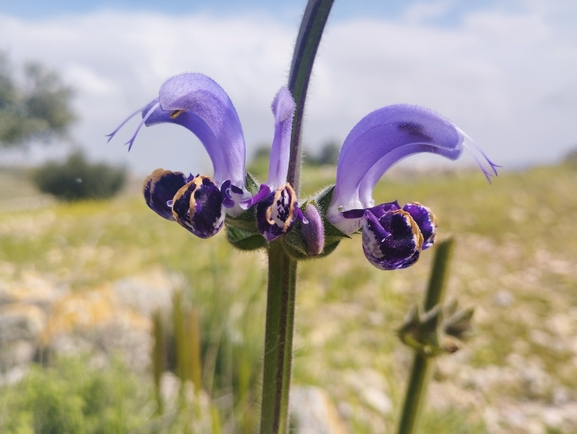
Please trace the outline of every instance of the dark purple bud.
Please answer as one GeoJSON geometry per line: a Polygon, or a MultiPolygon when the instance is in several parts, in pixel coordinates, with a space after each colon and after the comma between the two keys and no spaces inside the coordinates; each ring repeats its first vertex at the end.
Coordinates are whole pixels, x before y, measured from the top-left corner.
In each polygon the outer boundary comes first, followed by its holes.
{"type": "Polygon", "coordinates": [[[432,246],[434,243],[436,235],[437,223],[437,219],[433,213],[426,207],[416,202],[406,204],[403,208],[403,210],[409,213],[418,226],[424,238],[422,249],[422,251],[432,246]]]}
{"type": "Polygon", "coordinates": [[[311,256],[318,256],[323,250],[325,241],[323,220],[314,204],[308,203],[304,210],[304,217],[307,221],[302,223],[300,232],[303,237],[306,244],[308,254],[311,256]]]}
{"type": "Polygon", "coordinates": [[[385,211],[378,205],[375,210],[379,217],[373,213],[373,209],[366,210],[364,217],[362,236],[363,250],[370,263],[381,270],[392,270],[406,268],[414,264],[419,258],[423,242],[423,237],[419,228],[409,213],[400,209],[385,211]]]}
{"type": "Polygon", "coordinates": [[[175,194],[172,209],[173,216],[177,222],[195,235],[201,238],[209,238],[216,234],[221,228],[224,222],[225,214],[222,195],[220,190],[210,177],[202,176],[198,176],[184,186],[175,194]]]}
{"type": "Polygon", "coordinates": [[[182,172],[172,172],[160,168],[155,170],[152,174],[145,179],[143,187],[143,192],[147,205],[154,211],[162,217],[168,220],[174,220],[172,212],[172,201],[175,195],[187,182],[187,179],[182,172]]]}
{"type": "Polygon", "coordinates": [[[270,242],[283,235],[291,229],[298,217],[296,195],[290,184],[286,184],[275,191],[268,194],[257,204],[257,223],[259,230],[264,237],[270,242]]]}

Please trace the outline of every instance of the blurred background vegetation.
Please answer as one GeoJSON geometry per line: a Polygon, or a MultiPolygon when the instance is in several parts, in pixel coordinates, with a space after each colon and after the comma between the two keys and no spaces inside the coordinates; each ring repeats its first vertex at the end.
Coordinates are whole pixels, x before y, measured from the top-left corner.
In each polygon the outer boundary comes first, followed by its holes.
{"type": "Polygon", "coordinates": [[[32,171],[32,180],[40,192],[50,194],[61,200],[69,201],[85,199],[104,199],[112,197],[120,191],[126,182],[127,174],[125,167],[115,167],[102,163],[89,163],[82,151],[76,150],[69,156],[65,162],[57,162],[53,161],[46,163],[32,171]]]}
{"type": "MultiPolygon", "coordinates": [[[[0,213],[0,379],[0,432],[184,432],[253,432],[258,419],[265,294],[265,256],[232,250],[222,233],[209,240],[199,240],[150,211],[136,191],[129,189],[113,200],[66,203],[45,202],[32,208],[7,206],[0,213]],[[198,339],[197,349],[183,346],[200,370],[200,388],[178,366],[178,328],[198,339]],[[197,333],[190,320],[174,320],[174,294],[182,294],[179,310],[197,313],[197,333]],[[108,394],[92,396],[90,387],[107,389],[108,394]],[[54,413],[47,405],[71,410],[54,413]],[[86,369],[77,372],[68,367],[80,364],[86,369]]],[[[570,163],[502,174],[490,187],[478,171],[423,173],[395,169],[376,189],[379,200],[418,201],[433,207],[440,220],[440,237],[454,236],[458,242],[449,283],[449,297],[457,297],[463,306],[475,306],[476,336],[456,355],[440,357],[429,393],[424,432],[574,432],[577,382],[577,348],[574,331],[577,326],[577,249],[574,216],[577,211],[577,169],[570,163]]],[[[396,333],[411,305],[419,302],[429,273],[430,253],[411,269],[392,273],[376,270],[365,261],[358,236],[352,238],[326,259],[303,263],[300,272],[295,345],[293,413],[298,415],[313,407],[349,432],[370,433],[392,429],[397,418],[411,353],[397,340],[396,333]]],[[[334,167],[304,167],[305,192],[312,193],[334,179],[334,167]]],[[[2,170],[3,185],[10,185],[11,174],[2,170]]],[[[31,183],[26,185],[30,197],[40,197],[31,183]]]]}
{"type": "MultiPolygon", "coordinates": [[[[32,144],[60,145],[74,142],[68,131],[76,119],[72,107],[73,89],[63,84],[59,76],[38,63],[30,62],[24,65],[20,74],[9,61],[5,53],[0,52],[0,151],[8,149],[26,153],[32,144]]],[[[101,199],[110,198],[120,191],[126,182],[127,174],[125,168],[111,166],[104,163],[90,163],[80,147],[74,147],[65,162],[50,161],[37,168],[29,168],[25,169],[40,192],[49,194],[61,200],[70,201],[84,199],[101,199]]]]}
{"type": "Polygon", "coordinates": [[[72,89],[64,85],[56,73],[47,69],[38,63],[30,62],[23,66],[23,74],[18,74],[5,53],[0,52],[0,147],[24,147],[36,140],[48,142],[60,139],[68,139],[69,127],[76,118],[70,106],[70,101],[73,94],[72,89]]]}

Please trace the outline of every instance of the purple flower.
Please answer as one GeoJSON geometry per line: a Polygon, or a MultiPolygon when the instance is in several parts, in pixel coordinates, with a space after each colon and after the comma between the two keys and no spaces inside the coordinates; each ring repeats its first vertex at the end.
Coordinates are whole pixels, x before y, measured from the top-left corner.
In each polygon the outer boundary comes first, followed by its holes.
{"type": "Polygon", "coordinates": [[[109,140],[134,116],[141,114],[142,120],[127,144],[130,150],[142,126],[150,126],[162,123],[172,123],[185,127],[198,137],[212,160],[214,172],[213,177],[179,173],[157,168],[145,181],[143,191],[147,205],[163,218],[175,221],[197,236],[207,238],[216,234],[223,226],[226,216],[237,217],[248,208],[255,206],[258,229],[269,242],[287,232],[299,218],[304,219],[298,206],[294,190],[286,181],[290,151],[290,140],[295,103],[287,88],[281,88],[271,106],[275,119],[275,129],[272,147],[268,181],[253,198],[245,188],[245,143],[242,128],[236,111],[226,92],[215,82],[207,76],[197,73],[187,73],[170,78],[162,85],[158,97],[123,121],[121,125],[109,135],[109,140]]]}
{"type": "Polygon", "coordinates": [[[296,105],[288,89],[283,87],[279,91],[275,97],[271,106],[275,119],[275,131],[270,155],[269,170],[267,182],[261,185],[258,193],[252,198],[242,202],[242,206],[246,209],[256,205],[257,223],[260,233],[270,242],[288,232],[298,220],[306,221],[298,205],[295,191],[290,184],[286,183],[290,153],[290,142],[292,130],[292,121],[296,105]]]}
{"type": "Polygon", "coordinates": [[[130,149],[138,133],[143,125],[150,126],[162,123],[172,123],[185,127],[198,137],[213,161],[214,177],[186,175],[157,168],[144,182],[144,195],[148,206],[162,217],[170,220],[174,220],[194,234],[202,238],[208,238],[217,233],[223,225],[226,214],[235,217],[243,211],[239,203],[251,196],[245,188],[245,144],[242,128],[236,111],[226,92],[215,82],[207,76],[196,73],[187,73],[170,78],[162,85],[158,97],[126,119],[114,132],[109,135],[109,141],[129,119],[138,114],[142,114],[142,119],[134,134],[127,143],[130,149]]]}
{"type": "Polygon", "coordinates": [[[337,228],[345,234],[351,234],[362,228],[363,249],[368,260],[378,268],[387,270],[405,268],[413,264],[418,260],[421,251],[431,246],[434,242],[436,230],[436,219],[429,209],[418,203],[410,203],[401,208],[396,201],[375,206],[372,193],[377,182],[392,165],[410,155],[426,152],[437,154],[456,161],[466,146],[472,152],[477,151],[486,162],[487,167],[473,154],[479,166],[487,178],[497,174],[496,167],[465,133],[447,120],[427,109],[408,105],[394,105],[381,108],[369,114],[354,127],[345,140],[340,153],[337,168],[336,183],[326,217],[337,228]]]}

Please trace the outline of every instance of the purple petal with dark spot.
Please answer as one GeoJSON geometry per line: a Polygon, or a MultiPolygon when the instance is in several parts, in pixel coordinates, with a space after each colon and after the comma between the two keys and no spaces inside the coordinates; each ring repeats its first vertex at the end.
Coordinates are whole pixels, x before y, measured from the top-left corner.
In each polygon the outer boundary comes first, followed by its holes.
{"type": "Polygon", "coordinates": [[[363,219],[364,223],[362,235],[363,250],[370,263],[381,270],[392,270],[405,268],[414,264],[419,259],[422,243],[422,236],[417,225],[408,213],[401,210],[387,211],[378,219],[371,210],[367,210],[363,219]]]}
{"type": "Polygon", "coordinates": [[[296,195],[289,183],[275,191],[270,193],[257,203],[257,223],[259,230],[264,237],[270,242],[283,235],[289,231],[297,220],[297,211],[298,205],[296,201],[296,195]]]}
{"type": "Polygon", "coordinates": [[[201,238],[209,238],[216,234],[221,228],[224,222],[225,216],[225,211],[222,196],[219,188],[209,177],[203,176],[199,176],[181,188],[175,195],[172,209],[174,217],[177,222],[195,235],[201,238]]]}
{"type": "Polygon", "coordinates": [[[187,178],[182,172],[173,172],[161,169],[157,169],[149,176],[145,179],[143,187],[143,192],[147,205],[154,211],[162,217],[169,220],[174,220],[172,213],[172,208],[169,204],[173,199],[178,190],[187,183],[187,178]]]}
{"type": "Polygon", "coordinates": [[[370,208],[370,210],[375,217],[379,218],[386,214],[387,212],[394,211],[401,209],[397,201],[393,201],[393,202],[384,203],[370,208]]]}
{"type": "Polygon", "coordinates": [[[437,220],[433,213],[426,207],[416,202],[406,204],[403,208],[403,210],[409,213],[418,226],[424,238],[423,242],[422,251],[432,246],[434,243],[436,235],[437,224],[437,220]]]}
{"type": "MultiPolygon", "coordinates": [[[[380,218],[386,212],[400,209],[397,200],[393,202],[385,203],[369,208],[369,209],[376,218],[380,218]]],[[[356,220],[359,228],[362,224],[362,218],[364,217],[366,210],[364,209],[351,209],[353,210],[343,211],[341,214],[343,218],[352,220],[356,220]]]]}

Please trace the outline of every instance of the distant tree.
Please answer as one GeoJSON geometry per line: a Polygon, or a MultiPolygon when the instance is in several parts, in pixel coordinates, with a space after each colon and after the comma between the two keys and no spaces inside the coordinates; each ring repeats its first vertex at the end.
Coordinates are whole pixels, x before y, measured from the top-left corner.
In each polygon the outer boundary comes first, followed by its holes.
{"type": "Polygon", "coordinates": [[[76,151],[70,155],[64,163],[54,162],[49,162],[38,168],[33,173],[33,180],[40,191],[53,195],[61,200],[70,201],[86,199],[105,199],[114,196],[124,185],[127,177],[125,168],[112,166],[102,163],[89,163],[81,151],[76,151]]]}
{"type": "Polygon", "coordinates": [[[253,160],[265,159],[268,160],[270,153],[270,145],[266,144],[264,144],[258,146],[254,153],[253,160]]]}
{"type": "Polygon", "coordinates": [[[577,167],[577,147],[574,148],[565,155],[563,162],[566,164],[577,167]]]}
{"type": "Polygon", "coordinates": [[[266,179],[268,171],[269,165],[270,148],[270,144],[259,144],[253,154],[253,157],[251,158],[247,167],[247,171],[251,173],[255,178],[262,180],[266,179]]]}
{"type": "Polygon", "coordinates": [[[309,162],[314,165],[332,165],[336,166],[338,161],[338,157],[340,152],[340,146],[336,142],[332,141],[325,143],[317,157],[312,156],[308,158],[309,162]]]}
{"type": "Polygon", "coordinates": [[[35,140],[49,142],[57,138],[67,138],[68,128],[76,118],[71,108],[70,103],[73,92],[71,88],[64,85],[58,75],[37,63],[29,63],[24,66],[23,82],[18,82],[6,55],[0,52],[0,147],[23,147],[35,140]]]}

